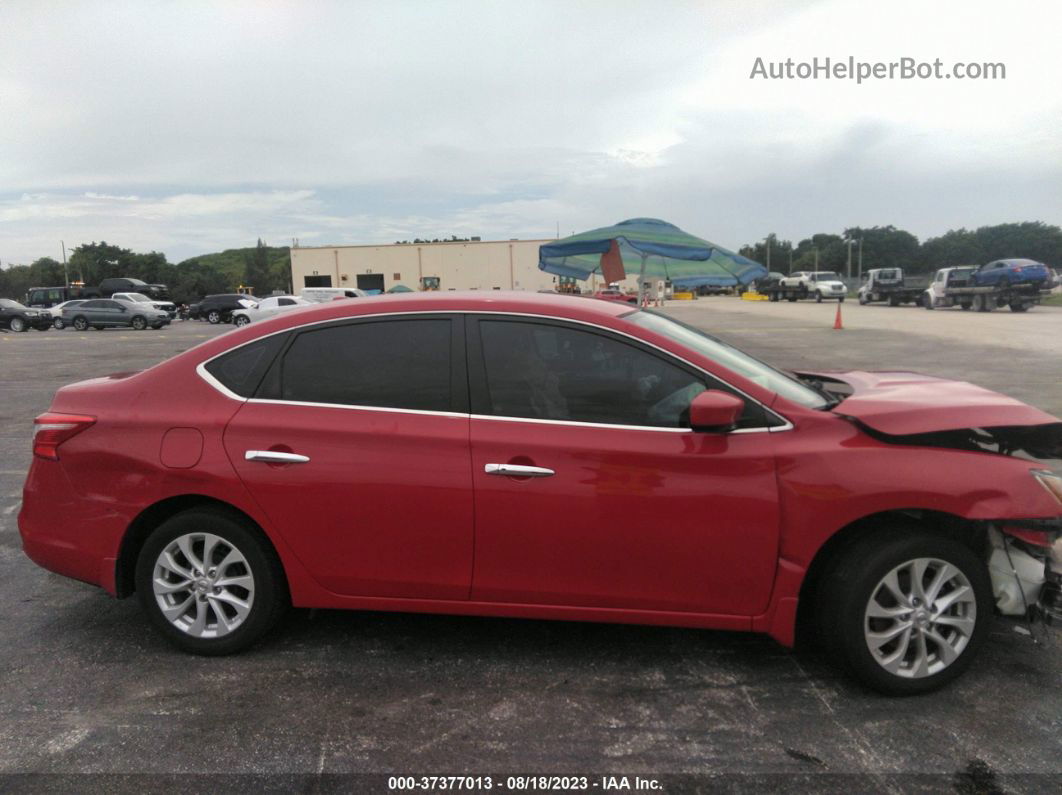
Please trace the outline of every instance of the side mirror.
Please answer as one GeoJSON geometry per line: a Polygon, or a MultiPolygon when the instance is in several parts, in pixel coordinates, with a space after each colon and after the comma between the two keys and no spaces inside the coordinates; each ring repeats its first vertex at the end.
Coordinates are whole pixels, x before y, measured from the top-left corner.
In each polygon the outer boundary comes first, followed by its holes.
{"type": "Polygon", "coordinates": [[[695,431],[718,432],[726,432],[734,427],[744,408],[744,401],[740,398],[729,393],[718,390],[707,390],[698,394],[692,401],[690,405],[690,426],[695,431]]]}

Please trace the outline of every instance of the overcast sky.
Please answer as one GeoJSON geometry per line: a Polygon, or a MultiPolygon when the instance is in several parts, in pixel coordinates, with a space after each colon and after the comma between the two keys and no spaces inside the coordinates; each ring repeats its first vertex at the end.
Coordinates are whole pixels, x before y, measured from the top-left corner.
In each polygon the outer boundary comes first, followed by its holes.
{"type": "Polygon", "coordinates": [[[1062,12],[1055,2],[694,2],[591,0],[486,2],[188,2],[76,3],[2,0],[0,21],[0,263],[25,263],[95,239],[165,253],[171,260],[256,242],[313,245],[387,242],[419,236],[554,237],[636,216],[661,217],[732,249],[774,232],[791,240],[852,225],[898,225],[924,238],[955,228],[1022,220],[1062,221],[1062,12]],[[1003,62],[1006,80],[855,81],[749,79],[757,55],[766,60],[844,59],[1003,62]]]}

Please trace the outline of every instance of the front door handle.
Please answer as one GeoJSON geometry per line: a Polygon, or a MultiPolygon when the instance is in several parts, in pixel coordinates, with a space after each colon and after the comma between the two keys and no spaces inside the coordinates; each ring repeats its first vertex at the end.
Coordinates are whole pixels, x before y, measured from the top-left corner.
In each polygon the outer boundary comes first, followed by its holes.
{"type": "Polygon", "coordinates": [[[551,469],[541,467],[509,464],[503,464],[489,463],[484,466],[484,470],[486,474],[514,477],[525,477],[536,478],[549,477],[554,475],[555,471],[551,469]]]}
{"type": "Polygon", "coordinates": [[[310,461],[309,457],[298,454],[267,450],[247,450],[245,453],[245,460],[272,463],[305,463],[310,461]]]}

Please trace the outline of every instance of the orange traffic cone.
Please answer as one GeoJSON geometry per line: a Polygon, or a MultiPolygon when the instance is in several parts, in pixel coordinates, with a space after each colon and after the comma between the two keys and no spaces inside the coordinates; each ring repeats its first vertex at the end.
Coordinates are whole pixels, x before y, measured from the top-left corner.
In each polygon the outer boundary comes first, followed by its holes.
{"type": "Polygon", "coordinates": [[[842,330],[844,329],[842,321],[841,307],[841,303],[838,302],[834,325],[833,326],[833,330],[842,330]]]}

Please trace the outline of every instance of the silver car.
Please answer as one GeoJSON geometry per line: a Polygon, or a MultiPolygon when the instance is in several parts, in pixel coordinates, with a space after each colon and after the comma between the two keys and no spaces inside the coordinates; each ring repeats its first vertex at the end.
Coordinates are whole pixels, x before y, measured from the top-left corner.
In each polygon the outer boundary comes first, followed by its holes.
{"type": "Polygon", "coordinates": [[[91,327],[99,330],[108,327],[130,327],[136,330],[142,330],[148,327],[159,329],[171,322],[168,313],[146,304],[112,299],[92,299],[73,307],[63,308],[63,324],[72,326],[79,331],[84,331],[91,327]]]}

